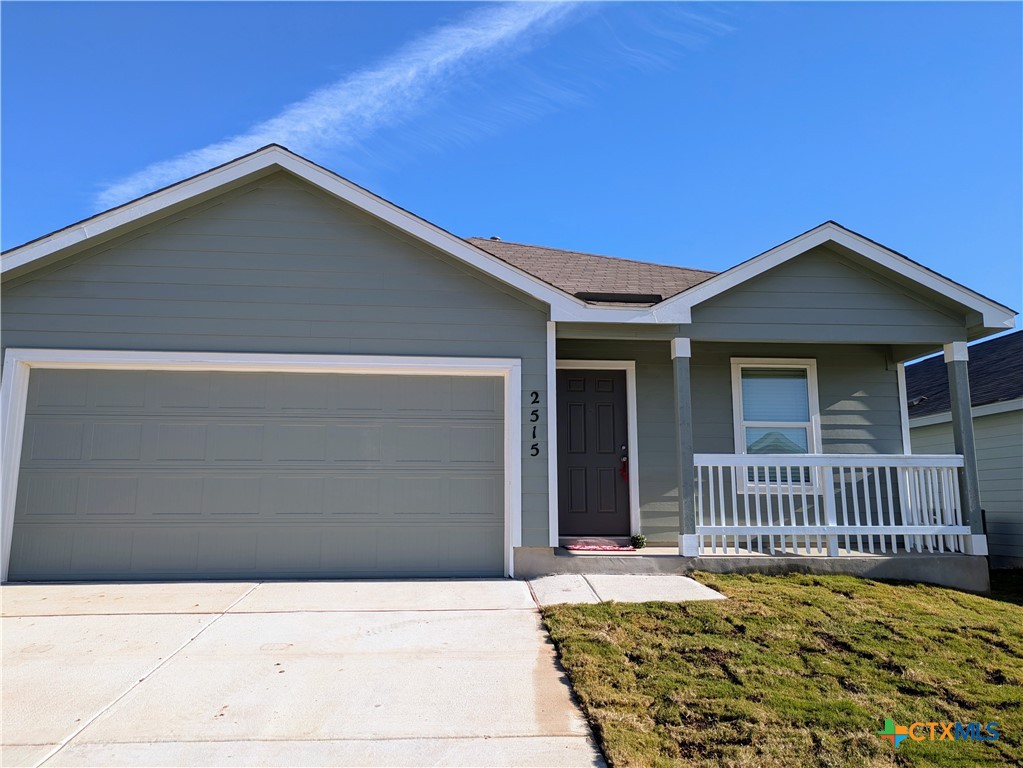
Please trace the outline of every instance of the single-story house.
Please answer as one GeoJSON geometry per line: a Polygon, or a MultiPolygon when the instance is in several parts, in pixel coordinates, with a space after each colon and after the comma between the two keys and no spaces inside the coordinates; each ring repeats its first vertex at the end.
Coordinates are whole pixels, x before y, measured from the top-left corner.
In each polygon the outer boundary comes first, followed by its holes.
{"type": "MultiPolygon", "coordinates": [[[[1017,330],[970,346],[968,367],[971,386],[973,423],[982,507],[986,515],[991,567],[1023,568],[1023,331],[1017,330]]],[[[948,385],[940,358],[932,358],[906,367],[910,431],[913,451],[930,454],[955,454],[955,446],[948,385]]]]}
{"type": "Polygon", "coordinates": [[[3,437],[2,578],[8,580],[437,576],[518,576],[580,567],[560,546],[565,536],[629,537],[632,533],[674,548],[671,567],[700,559],[723,568],[792,558],[829,563],[912,561],[912,573],[986,566],[969,408],[966,343],[1013,327],[1014,311],[831,221],[719,273],[480,239],[462,239],[278,145],[272,145],[2,254],[3,437]],[[902,363],[943,349],[960,436],[954,456],[911,456],[902,363]]]}

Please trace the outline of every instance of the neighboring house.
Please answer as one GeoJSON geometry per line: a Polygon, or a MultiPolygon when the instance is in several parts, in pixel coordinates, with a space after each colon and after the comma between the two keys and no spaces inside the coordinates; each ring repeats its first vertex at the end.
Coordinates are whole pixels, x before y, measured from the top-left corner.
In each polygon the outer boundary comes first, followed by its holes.
{"type": "MultiPolygon", "coordinates": [[[[973,420],[982,506],[986,511],[991,567],[1023,567],[1023,331],[1017,331],[969,347],[969,372],[971,387],[973,420]]],[[[906,367],[906,376],[912,445],[915,452],[934,454],[955,453],[949,391],[941,358],[934,358],[906,367]]]]}
{"type": "Polygon", "coordinates": [[[901,364],[945,347],[954,386],[966,388],[965,343],[1012,327],[1015,312],[831,221],[736,266],[715,273],[481,239],[462,240],[279,146],[269,147],[3,254],[3,577],[14,580],[267,577],[520,575],[599,566],[600,559],[563,555],[564,536],[646,537],[679,549],[666,568],[701,558],[701,567],[740,568],[741,558],[829,560],[882,575],[894,555],[912,561],[910,577],[962,567],[986,574],[972,457],[908,457],[901,364]]]}

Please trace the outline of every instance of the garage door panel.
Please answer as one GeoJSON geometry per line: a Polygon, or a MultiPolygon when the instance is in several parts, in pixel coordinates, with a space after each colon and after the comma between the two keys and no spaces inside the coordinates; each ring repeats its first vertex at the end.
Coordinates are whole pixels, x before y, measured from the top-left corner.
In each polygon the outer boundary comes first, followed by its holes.
{"type": "Polygon", "coordinates": [[[347,473],[341,476],[331,476],[326,479],[324,501],[325,511],[328,515],[339,516],[350,519],[361,519],[371,521],[380,514],[382,477],[358,473],[347,473]]]}
{"type": "Polygon", "coordinates": [[[127,527],[106,525],[80,526],[76,528],[73,538],[70,571],[77,574],[108,573],[130,573],[133,556],[133,544],[134,531],[127,527]]]}
{"type": "Polygon", "coordinates": [[[99,518],[135,516],[137,504],[139,476],[130,474],[119,474],[97,473],[83,477],[84,492],[79,510],[79,516],[89,518],[99,518]]]}
{"type": "Polygon", "coordinates": [[[198,559],[200,530],[189,528],[165,526],[157,528],[137,529],[133,530],[131,572],[140,576],[173,573],[195,574],[198,570],[198,559]]]}
{"type": "Polygon", "coordinates": [[[260,514],[260,478],[258,474],[248,474],[246,475],[224,475],[204,477],[202,506],[203,516],[212,518],[242,515],[252,516],[260,514]]]}
{"type": "Polygon", "coordinates": [[[503,484],[501,475],[469,476],[452,478],[449,502],[449,509],[452,515],[483,521],[499,521],[503,516],[503,484]]]}
{"type": "Polygon", "coordinates": [[[272,475],[262,477],[261,500],[260,514],[265,519],[294,516],[322,516],[324,512],[324,486],[325,478],[321,476],[297,475],[272,475]]]}
{"type": "Polygon", "coordinates": [[[152,460],[160,462],[177,462],[181,461],[202,462],[206,457],[206,449],[207,427],[206,423],[172,422],[162,422],[156,425],[155,434],[155,451],[151,456],[152,460]]]}
{"type": "Polygon", "coordinates": [[[382,451],[383,431],[380,425],[368,423],[350,423],[346,424],[336,424],[331,428],[328,436],[329,444],[324,453],[330,460],[336,462],[379,462],[383,455],[382,451]]]}
{"type": "Polygon", "coordinates": [[[261,410],[267,407],[267,376],[254,376],[243,373],[220,373],[211,380],[211,396],[210,403],[212,408],[229,410],[244,409],[261,410]]]}
{"type": "Polygon", "coordinates": [[[55,517],[73,517],[78,511],[79,478],[74,475],[55,474],[48,472],[23,473],[20,484],[15,516],[21,520],[40,518],[47,519],[55,517]]]}
{"type": "Polygon", "coordinates": [[[197,574],[237,576],[254,575],[261,573],[257,566],[257,555],[259,536],[267,534],[263,529],[252,525],[240,524],[227,527],[205,527],[198,536],[197,555],[197,574]]]}
{"type": "Polygon", "coordinates": [[[104,411],[117,410],[140,409],[146,407],[146,384],[148,372],[142,371],[93,371],[90,376],[82,392],[88,394],[89,403],[104,411]]]}
{"type": "Polygon", "coordinates": [[[145,475],[140,478],[137,511],[143,513],[148,512],[153,518],[179,517],[183,516],[194,517],[202,514],[203,506],[203,493],[204,479],[199,475],[145,475]]]}
{"type": "Polygon", "coordinates": [[[25,447],[26,458],[35,461],[59,461],[76,460],[82,458],[84,439],[84,427],[80,422],[61,419],[30,424],[26,434],[25,447]]]}
{"type": "Polygon", "coordinates": [[[48,525],[37,525],[20,529],[12,544],[10,577],[24,579],[70,573],[70,569],[74,535],[73,528],[48,525]],[[15,565],[20,566],[16,571],[15,565]]]}
{"type": "Polygon", "coordinates": [[[200,372],[40,371],[32,373],[11,562],[11,578],[132,578],[300,576],[497,575],[503,568],[504,511],[502,379],[494,378],[375,376],[332,374],[229,374],[200,372]]]}
{"type": "Polygon", "coordinates": [[[79,408],[87,405],[92,371],[62,371],[42,369],[34,372],[28,398],[28,409],[48,408],[55,409],[79,408]]]}
{"type": "Polygon", "coordinates": [[[211,462],[260,462],[264,460],[264,444],[266,429],[264,424],[256,422],[247,422],[241,423],[225,421],[210,424],[208,430],[207,456],[211,462]]]}
{"type": "Polygon", "coordinates": [[[206,409],[210,406],[211,380],[213,374],[206,372],[160,372],[160,374],[150,373],[143,382],[150,390],[148,399],[160,409],[206,409]]]}
{"type": "Polygon", "coordinates": [[[91,436],[89,456],[93,460],[128,461],[138,461],[142,459],[143,427],[142,422],[135,422],[116,422],[98,423],[91,425],[91,436]]]}
{"type": "Polygon", "coordinates": [[[367,574],[380,572],[379,565],[378,540],[381,534],[380,529],[371,525],[342,527],[324,530],[321,539],[321,558],[320,565],[322,570],[343,575],[367,574]]]}
{"type": "Polygon", "coordinates": [[[268,455],[271,460],[279,462],[294,462],[299,461],[321,463],[326,460],[326,439],[328,427],[325,423],[281,423],[274,426],[271,430],[268,455]]]}

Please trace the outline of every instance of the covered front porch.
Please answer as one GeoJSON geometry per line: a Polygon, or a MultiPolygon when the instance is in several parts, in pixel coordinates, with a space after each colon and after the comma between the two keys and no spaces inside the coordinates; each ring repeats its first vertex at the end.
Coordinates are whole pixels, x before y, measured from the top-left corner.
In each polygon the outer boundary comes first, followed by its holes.
{"type": "Polygon", "coordinates": [[[775,572],[781,570],[857,573],[874,577],[934,581],[983,592],[987,585],[986,545],[981,516],[970,418],[965,341],[944,345],[957,423],[956,455],[913,455],[909,443],[902,361],[918,355],[923,347],[856,343],[811,344],[698,341],[685,337],[594,339],[587,330],[567,328],[557,338],[557,367],[561,389],[567,389],[566,376],[585,371],[625,371],[627,428],[607,458],[626,461],[629,469],[617,473],[618,493],[629,505],[623,529],[587,530],[572,522],[574,470],[566,423],[570,418],[564,392],[557,392],[558,449],[552,467],[557,503],[552,511],[550,560],[538,553],[517,555],[517,572],[682,572],[689,570],[775,572]],[[568,535],[645,535],[649,546],[634,552],[583,553],[564,550],[568,535]],[[766,397],[751,406],[760,384],[772,396],[805,389],[806,412],[766,397]],[[764,420],[756,409],[770,411],[776,421],[764,420]]]}

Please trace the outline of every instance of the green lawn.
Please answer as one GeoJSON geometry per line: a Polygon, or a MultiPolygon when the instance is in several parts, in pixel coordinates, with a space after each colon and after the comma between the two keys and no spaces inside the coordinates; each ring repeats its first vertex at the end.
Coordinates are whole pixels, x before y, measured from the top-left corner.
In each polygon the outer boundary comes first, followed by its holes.
{"type": "Polygon", "coordinates": [[[731,598],[726,601],[677,605],[664,603],[557,606],[544,609],[544,617],[575,690],[612,766],[906,766],[1023,765],[1023,608],[1019,583],[996,583],[993,599],[932,586],[886,583],[841,576],[778,576],[695,574],[697,579],[731,598]],[[887,717],[896,723],[998,721],[1001,738],[995,742],[905,740],[898,750],[875,734],[887,717]]]}

